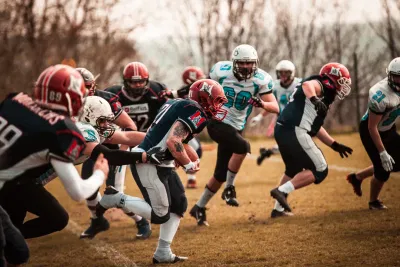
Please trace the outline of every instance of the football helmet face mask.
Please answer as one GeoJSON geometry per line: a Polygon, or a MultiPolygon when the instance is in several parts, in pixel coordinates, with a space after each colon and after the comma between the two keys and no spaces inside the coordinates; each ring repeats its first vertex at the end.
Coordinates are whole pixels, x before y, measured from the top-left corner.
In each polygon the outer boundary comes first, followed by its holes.
{"type": "Polygon", "coordinates": [[[228,102],[221,85],[215,81],[210,79],[203,79],[197,81],[191,85],[189,92],[189,98],[197,102],[204,110],[207,116],[216,120],[221,121],[227,116],[227,111],[221,107],[228,102]]]}
{"type": "Polygon", "coordinates": [[[393,59],[388,66],[386,70],[386,71],[388,78],[388,84],[391,88],[397,92],[400,92],[400,57],[393,59]]]}
{"type": "Polygon", "coordinates": [[[88,95],[90,96],[94,95],[97,86],[96,82],[96,78],[100,75],[97,75],[95,78],[94,76],[90,71],[85,68],[76,68],[76,69],[81,75],[84,81],[84,83],[87,90],[88,88],[88,95]]]}
{"type": "Polygon", "coordinates": [[[206,76],[200,68],[192,66],[190,66],[186,68],[182,74],[182,79],[185,85],[190,85],[196,81],[201,79],[205,79],[206,76]]]}
{"type": "Polygon", "coordinates": [[[113,135],[115,131],[114,122],[115,118],[110,105],[106,100],[100,97],[96,96],[88,96],[85,100],[85,104],[82,112],[78,119],[80,122],[87,123],[93,126],[99,134],[101,136],[105,138],[109,138],[113,135]]]}
{"type": "Polygon", "coordinates": [[[279,62],[276,67],[276,73],[277,79],[279,79],[283,84],[287,84],[293,81],[295,73],[295,67],[293,63],[291,61],[287,60],[283,60],[279,62]]]}
{"type": "Polygon", "coordinates": [[[246,80],[252,78],[256,74],[258,67],[259,61],[258,57],[257,52],[251,45],[243,44],[238,46],[233,50],[231,59],[233,63],[233,72],[235,76],[238,80],[246,80]]]}
{"type": "Polygon", "coordinates": [[[35,84],[33,95],[36,101],[47,108],[64,112],[70,117],[78,115],[84,103],[84,99],[87,95],[87,90],[84,85],[84,81],[80,73],[70,66],[59,64],[58,65],[50,66],[41,73],[35,84]]]}
{"type": "Polygon", "coordinates": [[[142,96],[146,93],[148,89],[149,79],[149,73],[147,67],[143,63],[139,62],[131,62],[125,66],[123,71],[124,89],[128,95],[134,98],[138,98],[142,96]]]}
{"type": "Polygon", "coordinates": [[[350,74],[347,68],[343,65],[339,63],[329,63],[324,65],[321,69],[319,74],[322,76],[325,76],[329,78],[334,84],[336,88],[336,92],[337,96],[340,100],[343,100],[346,96],[350,94],[351,88],[351,79],[350,74]]]}

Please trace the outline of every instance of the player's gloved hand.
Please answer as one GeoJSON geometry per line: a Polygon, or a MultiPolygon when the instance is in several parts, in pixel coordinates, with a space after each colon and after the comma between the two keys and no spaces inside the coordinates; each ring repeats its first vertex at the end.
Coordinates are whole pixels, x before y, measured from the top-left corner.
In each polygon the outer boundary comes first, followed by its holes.
{"type": "Polygon", "coordinates": [[[108,161],[107,160],[101,152],[97,159],[94,166],[93,170],[101,170],[104,174],[105,175],[104,179],[106,179],[108,175],[109,171],[108,161]]]}
{"type": "Polygon", "coordinates": [[[383,167],[385,171],[389,172],[393,170],[393,164],[395,164],[395,162],[393,158],[388,154],[386,150],[385,150],[380,153],[380,157],[382,164],[383,167]]]}
{"type": "Polygon", "coordinates": [[[188,96],[190,87],[186,86],[182,88],[177,90],[177,95],[181,98],[187,98],[188,96]]]}
{"type": "Polygon", "coordinates": [[[262,114],[258,114],[258,115],[252,118],[250,122],[250,127],[254,127],[255,126],[262,120],[263,116],[262,114]]]}
{"type": "Polygon", "coordinates": [[[159,92],[158,95],[159,98],[174,98],[172,92],[169,90],[163,90],[159,92]]]}
{"type": "Polygon", "coordinates": [[[263,102],[260,98],[253,96],[252,96],[248,102],[251,105],[255,107],[263,107],[262,101],[263,102]]]}
{"type": "Polygon", "coordinates": [[[352,154],[353,150],[353,149],[342,144],[338,143],[335,140],[330,147],[335,151],[339,153],[342,158],[346,157],[347,159],[348,155],[348,154],[352,154]]]}
{"type": "Polygon", "coordinates": [[[328,108],[318,97],[314,96],[310,98],[311,103],[314,104],[316,110],[318,115],[323,116],[325,116],[328,110],[328,108]]]}
{"type": "Polygon", "coordinates": [[[159,147],[153,147],[153,148],[146,152],[147,153],[146,160],[147,163],[158,165],[159,164],[166,159],[166,153],[165,151],[161,151],[161,148],[159,147]]]}
{"type": "Polygon", "coordinates": [[[199,164],[199,160],[198,160],[194,162],[191,162],[183,166],[184,169],[187,174],[193,174],[199,171],[200,169],[199,164]]]}

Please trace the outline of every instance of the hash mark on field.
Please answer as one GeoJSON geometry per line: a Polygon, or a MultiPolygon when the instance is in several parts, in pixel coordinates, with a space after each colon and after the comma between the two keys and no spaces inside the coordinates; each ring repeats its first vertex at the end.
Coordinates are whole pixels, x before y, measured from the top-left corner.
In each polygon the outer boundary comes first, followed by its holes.
{"type": "MultiPolygon", "coordinates": [[[[86,239],[81,240],[85,242],[99,254],[103,257],[107,258],[114,266],[135,267],[138,265],[134,262],[127,257],[122,254],[111,245],[103,241],[99,240],[94,241],[86,239]]],[[[74,221],[70,219],[67,228],[70,232],[79,237],[83,229],[74,221]]]]}

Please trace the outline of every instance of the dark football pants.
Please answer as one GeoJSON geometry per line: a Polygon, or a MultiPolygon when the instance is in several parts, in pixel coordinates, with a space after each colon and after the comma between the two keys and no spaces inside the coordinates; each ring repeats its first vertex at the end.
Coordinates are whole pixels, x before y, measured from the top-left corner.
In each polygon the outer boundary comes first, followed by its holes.
{"type": "Polygon", "coordinates": [[[21,232],[26,239],[44,236],[63,229],[67,226],[69,219],[68,213],[61,205],[54,196],[41,185],[31,182],[27,182],[22,184],[14,184],[4,187],[0,192],[0,203],[9,215],[12,222],[21,232]],[[32,213],[39,217],[24,222],[27,212],[32,213]]]}

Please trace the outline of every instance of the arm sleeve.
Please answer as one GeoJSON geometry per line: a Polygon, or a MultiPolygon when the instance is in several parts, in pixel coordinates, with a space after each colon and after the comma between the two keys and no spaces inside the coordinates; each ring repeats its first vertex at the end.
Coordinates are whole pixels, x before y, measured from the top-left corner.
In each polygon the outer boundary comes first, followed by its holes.
{"type": "Polygon", "coordinates": [[[130,152],[117,149],[110,149],[103,145],[99,144],[93,150],[90,156],[91,159],[95,161],[99,155],[100,154],[102,153],[107,160],[110,165],[116,165],[118,166],[123,165],[127,165],[132,164],[138,162],[142,162],[142,152],[130,152]]]}
{"type": "Polygon", "coordinates": [[[80,201],[86,199],[95,193],[102,184],[105,178],[105,174],[100,170],[96,170],[87,180],[83,180],[72,163],[68,163],[55,159],[51,159],[50,162],[57,173],[64,187],[71,198],[76,201],[80,201]]]}

